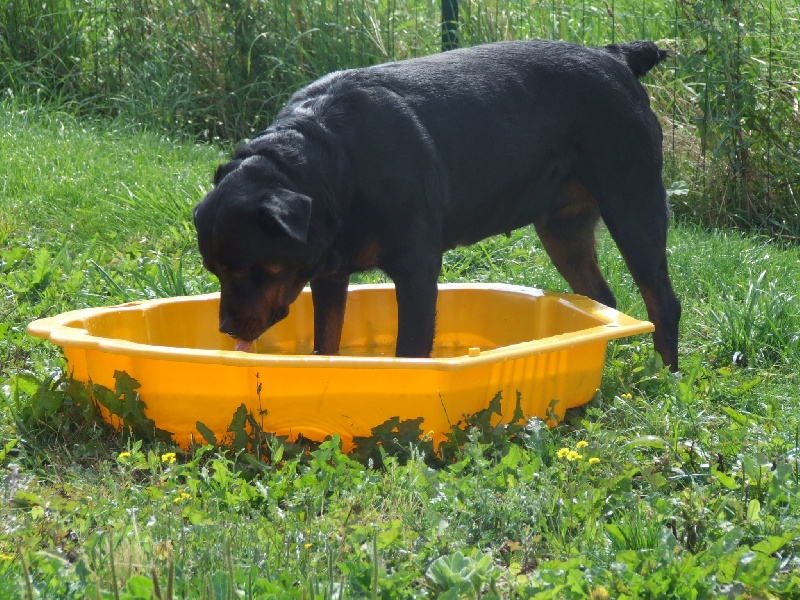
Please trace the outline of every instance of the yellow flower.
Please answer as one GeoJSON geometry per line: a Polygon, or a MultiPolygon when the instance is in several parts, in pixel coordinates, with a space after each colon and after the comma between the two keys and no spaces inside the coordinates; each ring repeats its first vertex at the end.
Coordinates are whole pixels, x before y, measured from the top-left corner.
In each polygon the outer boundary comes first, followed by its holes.
{"type": "Polygon", "coordinates": [[[190,494],[189,494],[185,492],[180,492],[182,493],[173,500],[174,503],[178,503],[188,499],[191,498],[190,494]]]}
{"type": "Polygon", "coordinates": [[[573,461],[583,458],[583,456],[576,451],[572,450],[569,450],[566,456],[567,460],[572,462],[573,461]]]}
{"type": "Polygon", "coordinates": [[[577,442],[576,447],[578,449],[586,447],[590,444],[582,439],[581,441],[577,442]]]}
{"type": "Polygon", "coordinates": [[[0,553],[0,560],[12,560],[15,558],[14,555],[4,554],[6,553],[0,553]]]}
{"type": "Polygon", "coordinates": [[[604,586],[600,585],[592,590],[590,593],[590,600],[607,600],[610,596],[608,590],[604,586]]]}
{"type": "Polygon", "coordinates": [[[557,452],[557,457],[561,459],[565,458],[571,451],[569,448],[563,447],[557,452]]]}
{"type": "Polygon", "coordinates": [[[126,459],[130,457],[131,456],[130,452],[121,452],[118,456],[119,459],[126,459]]]}
{"type": "Polygon", "coordinates": [[[166,453],[161,456],[161,460],[164,464],[165,463],[171,464],[175,462],[176,458],[176,453],[172,452],[170,453],[166,453]]]}
{"type": "Polygon", "coordinates": [[[591,457],[593,458],[589,458],[588,461],[591,464],[595,464],[600,462],[600,459],[596,457],[591,457]]]}
{"type": "Polygon", "coordinates": [[[310,543],[305,543],[304,546],[305,549],[308,549],[312,547],[312,544],[310,543]]]}

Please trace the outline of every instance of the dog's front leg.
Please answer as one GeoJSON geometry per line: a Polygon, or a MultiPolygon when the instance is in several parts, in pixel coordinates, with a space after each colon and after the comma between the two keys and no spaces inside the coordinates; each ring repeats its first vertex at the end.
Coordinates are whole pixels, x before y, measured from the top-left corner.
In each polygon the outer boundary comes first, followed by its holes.
{"type": "Polygon", "coordinates": [[[310,283],[314,310],[314,354],[335,355],[339,352],[349,281],[349,276],[345,275],[312,280],[310,283]]]}
{"type": "Polygon", "coordinates": [[[436,261],[426,260],[410,269],[396,269],[388,273],[395,283],[398,308],[398,335],[396,349],[396,357],[416,357],[425,358],[429,357],[432,349],[435,331],[436,305],[438,294],[437,280],[441,265],[441,254],[436,261]]]}

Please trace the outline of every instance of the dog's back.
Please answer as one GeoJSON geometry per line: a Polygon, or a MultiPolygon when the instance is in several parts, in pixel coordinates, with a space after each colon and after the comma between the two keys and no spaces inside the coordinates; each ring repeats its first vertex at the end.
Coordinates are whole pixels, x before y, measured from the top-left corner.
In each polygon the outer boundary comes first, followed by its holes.
{"type": "Polygon", "coordinates": [[[551,209],[557,190],[568,179],[577,177],[585,181],[602,178],[604,173],[624,171],[632,161],[649,164],[648,177],[660,175],[661,130],[638,77],[665,57],[652,42],[594,48],[554,41],[497,42],[426,57],[331,74],[296,94],[278,120],[313,120],[333,135],[350,162],[348,177],[360,197],[382,197],[384,202],[424,202],[445,230],[445,247],[467,244],[488,236],[528,224],[551,209]],[[494,209],[500,203],[514,207],[501,212],[494,209]]]}
{"type": "Polygon", "coordinates": [[[281,113],[284,117],[301,107],[310,108],[315,99],[337,100],[350,91],[374,88],[401,95],[411,104],[453,102],[466,97],[471,103],[482,98],[494,100],[517,87],[534,90],[541,78],[561,74],[567,77],[572,74],[587,78],[597,85],[593,72],[601,79],[610,74],[618,80],[628,77],[639,78],[668,57],[669,53],[652,42],[642,41],[596,47],[589,47],[551,40],[531,40],[491,43],[408,60],[386,63],[365,68],[344,70],[329,74],[296,93],[281,113]],[[618,69],[620,63],[628,69],[618,69]]]}

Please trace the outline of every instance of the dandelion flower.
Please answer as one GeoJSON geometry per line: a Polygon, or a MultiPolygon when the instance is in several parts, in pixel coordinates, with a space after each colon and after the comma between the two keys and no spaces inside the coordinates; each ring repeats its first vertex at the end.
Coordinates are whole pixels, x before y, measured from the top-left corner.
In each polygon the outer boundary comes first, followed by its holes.
{"type": "Polygon", "coordinates": [[[557,452],[557,458],[562,459],[566,458],[571,451],[569,448],[563,447],[557,452]]]}
{"type": "Polygon", "coordinates": [[[189,493],[184,492],[180,492],[182,493],[173,500],[174,503],[178,503],[188,499],[191,497],[189,493]]]}
{"type": "Polygon", "coordinates": [[[14,559],[14,555],[6,554],[2,553],[4,554],[0,554],[0,560],[12,560],[14,559]]]}
{"type": "Polygon", "coordinates": [[[166,453],[161,456],[161,461],[164,463],[173,464],[176,460],[176,453],[172,452],[168,453],[166,453]]]}
{"type": "Polygon", "coordinates": [[[571,462],[577,460],[581,459],[583,457],[581,454],[574,450],[569,450],[566,456],[567,460],[571,462]]]}
{"type": "Polygon", "coordinates": [[[582,439],[581,441],[577,442],[576,447],[578,449],[586,447],[590,444],[582,439]]]}
{"type": "Polygon", "coordinates": [[[591,464],[595,464],[600,462],[600,459],[596,457],[592,457],[588,459],[588,462],[591,464]]]}
{"type": "Polygon", "coordinates": [[[118,456],[118,460],[125,460],[131,457],[131,453],[126,451],[127,452],[121,452],[118,456]]]}
{"type": "Polygon", "coordinates": [[[310,543],[305,543],[304,546],[305,549],[308,549],[312,547],[312,544],[310,543]]]}

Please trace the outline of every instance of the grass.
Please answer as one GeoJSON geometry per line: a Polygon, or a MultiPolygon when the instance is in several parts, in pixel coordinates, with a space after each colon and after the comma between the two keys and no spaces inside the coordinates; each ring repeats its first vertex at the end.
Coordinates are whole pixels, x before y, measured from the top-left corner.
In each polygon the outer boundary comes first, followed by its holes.
{"type": "MultiPolygon", "coordinates": [[[[234,143],[265,128],[293,91],[330,71],[434,53],[441,47],[441,0],[275,0],[215,2],[192,0],[139,0],[129,6],[107,0],[49,0],[45,3],[0,0],[0,95],[27,104],[51,103],[80,116],[120,117],[172,136],[176,131],[205,141],[234,143]]],[[[520,0],[460,0],[458,37],[461,46],[508,39],[552,38],[593,45],[652,38],[675,55],[646,78],[658,114],[663,116],[668,163],[664,178],[675,193],[674,210],[708,226],[734,226],[796,241],[800,235],[795,183],[799,165],[794,133],[798,125],[796,66],[800,52],[800,7],[792,0],[708,0],[701,2],[638,0],[533,2],[520,0]]]]}
{"type": "MultiPolygon", "coordinates": [[[[104,427],[88,408],[87,392],[63,377],[63,360],[56,349],[23,333],[30,319],[74,308],[214,289],[217,283],[201,269],[189,215],[222,155],[216,149],[173,141],[123,124],[81,121],[57,112],[26,110],[7,102],[0,107],[0,148],[6,164],[0,184],[0,504],[0,598],[245,598],[440,597],[638,598],[793,597],[800,595],[800,398],[798,382],[800,319],[798,249],[759,237],[676,224],[670,238],[671,270],[683,306],[680,377],[667,374],[655,361],[649,336],[611,344],[601,389],[589,405],[572,411],[554,431],[533,422],[495,430],[479,417],[445,462],[435,460],[422,445],[381,452],[372,467],[340,452],[334,439],[306,452],[273,442],[268,461],[256,464],[241,453],[208,446],[187,454],[164,442],[137,440],[104,427]]],[[[530,228],[447,254],[442,277],[448,281],[502,281],[567,291],[530,228]]],[[[642,302],[611,240],[601,231],[599,257],[623,311],[644,318],[642,302]]]]}

